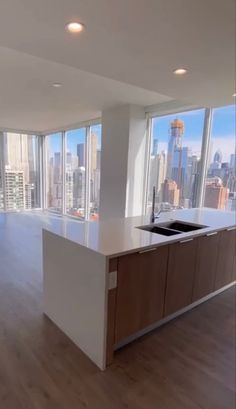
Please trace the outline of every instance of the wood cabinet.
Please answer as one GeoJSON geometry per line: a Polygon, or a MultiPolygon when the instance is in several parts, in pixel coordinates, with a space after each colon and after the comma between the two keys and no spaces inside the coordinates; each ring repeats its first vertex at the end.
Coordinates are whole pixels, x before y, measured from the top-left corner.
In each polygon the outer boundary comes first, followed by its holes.
{"type": "Polygon", "coordinates": [[[209,235],[199,237],[198,239],[196,263],[195,275],[194,279],[193,292],[192,302],[198,300],[214,291],[216,271],[217,265],[218,251],[219,235],[217,232],[213,232],[208,234],[209,235]]]}
{"type": "Polygon", "coordinates": [[[116,316],[115,341],[116,343],[134,334],[159,320],[163,317],[167,266],[168,252],[168,246],[164,246],[148,251],[126,255],[118,258],[117,292],[116,307],[116,316]]]}
{"type": "Polygon", "coordinates": [[[236,252],[234,255],[233,267],[232,280],[232,281],[236,281],[236,252]]]}
{"type": "Polygon", "coordinates": [[[234,281],[235,267],[234,262],[235,264],[236,242],[236,230],[234,229],[232,230],[230,229],[219,232],[219,237],[218,252],[216,273],[214,289],[217,290],[226,285],[234,281]]]}
{"type": "Polygon", "coordinates": [[[196,264],[197,244],[197,239],[188,239],[169,245],[169,255],[167,276],[167,280],[165,300],[165,306],[164,315],[167,316],[190,304],[192,300],[193,283],[196,264]]]}
{"type": "Polygon", "coordinates": [[[138,252],[122,256],[110,261],[109,272],[117,272],[117,285],[109,290],[108,303],[107,338],[107,362],[112,362],[114,346],[128,338],[133,337],[141,331],[187,306],[235,280],[236,242],[236,231],[231,229],[218,232],[212,232],[206,235],[182,240],[178,242],[153,249],[138,252]]]}

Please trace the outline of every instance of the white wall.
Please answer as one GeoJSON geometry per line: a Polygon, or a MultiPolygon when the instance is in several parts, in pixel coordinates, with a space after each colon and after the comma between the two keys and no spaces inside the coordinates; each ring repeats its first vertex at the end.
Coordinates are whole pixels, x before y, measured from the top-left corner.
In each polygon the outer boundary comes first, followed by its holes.
{"type": "Polygon", "coordinates": [[[145,146],[145,130],[146,124],[144,108],[132,105],[124,105],[103,111],[102,116],[102,139],[101,174],[100,199],[100,219],[103,220],[141,214],[142,210],[144,172],[145,146]]]}

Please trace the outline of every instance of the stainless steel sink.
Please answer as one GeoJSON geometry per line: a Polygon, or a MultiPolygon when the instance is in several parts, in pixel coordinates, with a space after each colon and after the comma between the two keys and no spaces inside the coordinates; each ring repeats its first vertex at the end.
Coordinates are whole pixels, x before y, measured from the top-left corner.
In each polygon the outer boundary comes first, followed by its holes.
{"type": "Polygon", "coordinates": [[[208,226],[202,225],[189,223],[176,220],[173,221],[155,224],[145,225],[147,226],[140,226],[136,228],[140,228],[139,229],[166,236],[170,236],[180,234],[185,232],[189,232],[198,230],[206,227],[208,226]]]}
{"type": "Polygon", "coordinates": [[[182,232],[178,231],[164,227],[156,225],[150,225],[148,226],[142,226],[137,228],[144,230],[145,230],[150,232],[167,236],[171,236],[176,234],[180,234],[182,232]]]}
{"type": "Polygon", "coordinates": [[[190,223],[176,220],[162,224],[159,226],[164,227],[169,229],[173,229],[182,232],[189,232],[197,230],[208,227],[208,226],[203,225],[195,224],[190,223]]]}

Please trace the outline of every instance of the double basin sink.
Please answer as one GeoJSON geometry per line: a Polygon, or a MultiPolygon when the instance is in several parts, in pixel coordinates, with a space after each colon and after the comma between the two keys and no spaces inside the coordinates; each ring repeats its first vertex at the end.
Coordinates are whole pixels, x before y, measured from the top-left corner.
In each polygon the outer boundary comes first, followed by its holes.
{"type": "Polygon", "coordinates": [[[208,227],[204,225],[202,225],[189,223],[176,220],[172,221],[158,224],[152,224],[144,226],[140,226],[138,227],[139,229],[166,236],[171,236],[187,232],[195,231],[204,228],[208,227]]]}

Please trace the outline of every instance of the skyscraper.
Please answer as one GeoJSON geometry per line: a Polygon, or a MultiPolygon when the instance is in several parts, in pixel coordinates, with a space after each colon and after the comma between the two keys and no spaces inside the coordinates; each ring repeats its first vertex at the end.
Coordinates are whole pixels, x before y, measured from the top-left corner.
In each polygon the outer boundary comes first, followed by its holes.
{"type": "Polygon", "coordinates": [[[29,169],[28,146],[28,136],[24,134],[4,133],[4,146],[5,164],[9,169],[19,171],[19,170],[23,171],[25,183],[29,183],[29,169]]]}
{"type": "Polygon", "coordinates": [[[220,165],[222,162],[222,157],[223,157],[222,153],[220,149],[218,149],[215,153],[214,155],[213,162],[217,163],[217,161],[220,165]]]}
{"type": "Polygon", "coordinates": [[[204,206],[212,208],[221,209],[225,209],[227,201],[229,197],[229,189],[223,186],[222,181],[221,179],[216,177],[217,178],[211,178],[206,180],[205,198],[204,202],[204,206]]]}
{"type": "Polygon", "coordinates": [[[79,165],[79,167],[85,167],[85,144],[83,143],[79,143],[81,144],[77,144],[77,153],[79,165]]]}
{"type": "Polygon", "coordinates": [[[184,122],[176,118],[175,120],[171,122],[170,132],[170,136],[168,145],[167,164],[167,178],[171,180],[172,174],[173,162],[176,150],[177,152],[178,150],[180,154],[178,156],[179,161],[178,165],[178,169],[181,169],[181,160],[182,142],[182,138],[184,131],[184,122]]]}
{"type": "Polygon", "coordinates": [[[158,153],[158,139],[156,138],[155,137],[153,141],[152,152],[152,156],[156,156],[158,153]]]}
{"type": "Polygon", "coordinates": [[[11,170],[10,168],[6,168],[4,174],[4,178],[5,204],[6,210],[23,210],[25,207],[25,192],[24,173],[23,171],[11,170]]]}
{"type": "Polygon", "coordinates": [[[157,199],[161,201],[161,188],[164,181],[166,177],[167,157],[165,152],[163,150],[161,153],[151,157],[150,168],[151,166],[150,173],[150,187],[152,192],[152,187],[154,186],[156,187],[157,199]]]}
{"type": "Polygon", "coordinates": [[[179,190],[177,185],[175,181],[170,181],[172,180],[165,179],[164,183],[162,185],[162,201],[170,204],[173,206],[178,206],[179,204],[179,190]]]}
{"type": "Polygon", "coordinates": [[[80,167],[74,171],[74,176],[73,193],[74,203],[74,207],[78,209],[84,209],[85,202],[85,169],[84,167],[80,167]]]}

